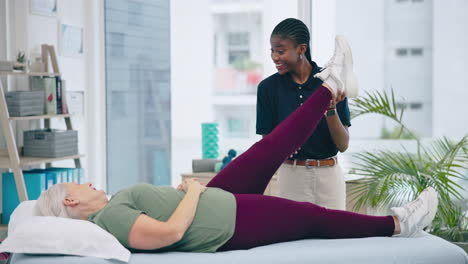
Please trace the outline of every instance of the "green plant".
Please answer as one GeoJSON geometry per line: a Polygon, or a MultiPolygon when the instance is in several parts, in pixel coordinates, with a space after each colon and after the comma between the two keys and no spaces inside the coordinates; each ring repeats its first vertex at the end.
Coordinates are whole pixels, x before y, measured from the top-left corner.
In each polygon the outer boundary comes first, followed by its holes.
{"type": "Polygon", "coordinates": [[[25,61],[25,53],[21,51],[19,51],[17,55],[16,60],[19,63],[24,63],[25,61]]]}
{"type": "Polygon", "coordinates": [[[381,138],[384,139],[412,139],[412,135],[404,131],[399,127],[395,127],[391,130],[386,128],[387,127],[383,127],[381,133],[381,138]]]}
{"type": "Polygon", "coordinates": [[[435,234],[448,240],[456,242],[460,242],[467,241],[468,231],[468,220],[462,208],[458,206],[440,207],[435,219],[433,222],[432,227],[431,233],[435,234]]]}
{"type": "Polygon", "coordinates": [[[383,208],[396,205],[414,199],[421,191],[430,186],[436,189],[439,194],[439,209],[431,231],[439,234],[446,233],[451,239],[462,238],[461,233],[467,230],[466,217],[460,208],[454,202],[463,198],[459,191],[463,188],[455,181],[459,180],[466,180],[466,176],[461,173],[467,169],[468,159],[468,135],[456,142],[444,136],[429,143],[422,143],[420,138],[403,123],[404,110],[396,107],[393,89],[390,95],[385,92],[366,93],[365,97],[358,97],[351,104],[352,116],[356,117],[366,114],[380,114],[396,122],[401,130],[395,135],[398,139],[403,133],[408,138],[416,142],[416,153],[408,151],[405,147],[400,151],[379,150],[375,151],[366,151],[353,155],[357,160],[356,167],[352,169],[355,174],[365,177],[349,191],[356,197],[355,210],[367,205],[383,208]]]}

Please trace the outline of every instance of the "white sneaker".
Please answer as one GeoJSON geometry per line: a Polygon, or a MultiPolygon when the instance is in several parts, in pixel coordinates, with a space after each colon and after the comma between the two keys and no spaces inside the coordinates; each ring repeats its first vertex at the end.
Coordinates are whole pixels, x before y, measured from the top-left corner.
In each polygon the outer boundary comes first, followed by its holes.
{"type": "Polygon", "coordinates": [[[353,71],[353,61],[351,49],[346,39],[342,35],[337,35],[335,39],[335,49],[334,54],[330,60],[325,65],[322,71],[314,75],[314,77],[318,78],[325,82],[332,88],[335,93],[338,89],[346,91],[347,97],[353,98],[358,96],[359,90],[357,79],[353,71]]]}
{"type": "Polygon", "coordinates": [[[399,220],[400,224],[401,231],[399,236],[406,237],[411,237],[415,235],[425,227],[429,225],[434,218],[437,211],[438,204],[438,200],[437,193],[432,187],[428,187],[413,201],[401,207],[395,207],[391,209],[395,214],[399,220]]]}

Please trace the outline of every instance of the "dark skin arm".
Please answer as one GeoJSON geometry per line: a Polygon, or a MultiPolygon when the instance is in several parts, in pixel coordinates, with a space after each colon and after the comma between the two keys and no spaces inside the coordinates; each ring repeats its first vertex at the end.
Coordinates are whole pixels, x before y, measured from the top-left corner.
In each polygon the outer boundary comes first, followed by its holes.
{"type": "MultiPolygon", "coordinates": [[[[325,117],[326,119],[330,134],[334,143],[337,147],[340,152],[346,151],[349,145],[349,135],[348,126],[343,125],[338,115],[337,110],[335,115],[329,117],[325,117]]],[[[336,96],[331,100],[329,108],[336,108],[336,104],[344,100],[347,94],[339,89],[336,96]]],[[[262,135],[262,139],[263,137],[266,135],[262,135]]],[[[293,154],[297,154],[297,150],[296,152],[293,154]]]]}
{"type": "MultiPolygon", "coordinates": [[[[332,116],[326,117],[327,124],[333,141],[340,152],[346,151],[349,145],[349,135],[348,126],[343,125],[338,115],[338,113],[336,110],[336,114],[332,116]]],[[[345,92],[340,90],[335,97],[331,100],[329,108],[336,108],[337,103],[344,100],[346,96],[345,92]]]]}

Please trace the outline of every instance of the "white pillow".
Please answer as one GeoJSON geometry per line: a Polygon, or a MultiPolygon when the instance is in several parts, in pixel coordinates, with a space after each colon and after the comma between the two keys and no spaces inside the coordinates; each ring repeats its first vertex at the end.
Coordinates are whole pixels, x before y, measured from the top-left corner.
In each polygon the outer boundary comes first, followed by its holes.
{"type": "Polygon", "coordinates": [[[31,206],[31,201],[20,203],[20,206],[13,212],[9,226],[7,238],[0,245],[0,252],[24,253],[35,254],[57,254],[87,256],[108,259],[116,259],[121,261],[128,262],[131,254],[126,248],[121,245],[115,237],[95,224],[85,220],[70,219],[58,217],[34,216],[33,205],[31,206]]]}
{"type": "Polygon", "coordinates": [[[36,203],[36,200],[29,200],[27,201],[21,202],[16,209],[15,209],[10,217],[10,220],[8,226],[8,232],[12,232],[21,221],[29,219],[35,215],[34,207],[36,203]]]}

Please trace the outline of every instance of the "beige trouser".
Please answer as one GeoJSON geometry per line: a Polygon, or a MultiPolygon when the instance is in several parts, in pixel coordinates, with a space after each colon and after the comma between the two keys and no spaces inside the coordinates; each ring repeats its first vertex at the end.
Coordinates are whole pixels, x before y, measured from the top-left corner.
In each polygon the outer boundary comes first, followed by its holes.
{"type": "Polygon", "coordinates": [[[339,164],[329,167],[309,167],[286,164],[282,164],[277,173],[278,175],[278,187],[279,196],[285,198],[297,201],[304,201],[309,202],[331,209],[345,210],[346,206],[346,190],[343,171],[339,164]]]}

